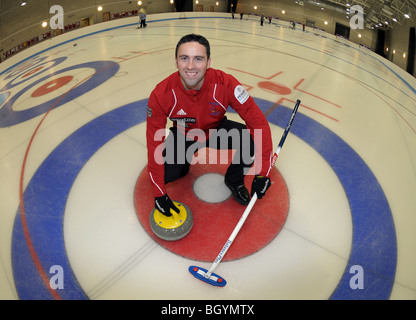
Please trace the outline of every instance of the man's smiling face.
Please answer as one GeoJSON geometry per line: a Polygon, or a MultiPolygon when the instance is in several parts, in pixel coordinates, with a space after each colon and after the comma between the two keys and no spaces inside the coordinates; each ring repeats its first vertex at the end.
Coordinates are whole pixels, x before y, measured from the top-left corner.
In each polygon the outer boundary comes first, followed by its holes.
{"type": "Polygon", "coordinates": [[[210,67],[211,59],[207,57],[206,49],[204,45],[199,44],[198,42],[189,42],[181,44],[178,49],[176,61],[176,67],[177,67],[183,84],[186,90],[192,89],[195,90],[199,90],[202,86],[204,79],[206,71],[210,67]]]}

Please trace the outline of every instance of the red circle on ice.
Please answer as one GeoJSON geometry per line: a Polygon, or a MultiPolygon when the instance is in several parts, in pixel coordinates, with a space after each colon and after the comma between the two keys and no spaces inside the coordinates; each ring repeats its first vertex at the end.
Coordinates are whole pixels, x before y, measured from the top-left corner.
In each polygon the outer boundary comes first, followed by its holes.
{"type": "Polygon", "coordinates": [[[266,91],[271,93],[275,93],[281,95],[287,95],[292,93],[292,90],[286,86],[285,85],[269,81],[263,81],[258,83],[258,86],[262,89],[266,91]]]}
{"type": "MultiPolygon", "coordinates": [[[[186,176],[166,185],[168,194],[171,199],[185,204],[190,208],[193,218],[193,226],[188,236],[176,241],[168,241],[160,239],[152,232],[149,222],[149,216],[154,207],[154,198],[150,179],[146,166],[142,171],[137,181],[134,194],[134,202],[137,215],[144,229],[155,241],[168,250],[189,259],[210,262],[214,261],[236,226],[246,207],[238,203],[232,196],[220,203],[208,203],[200,199],[194,194],[193,185],[197,178],[208,173],[218,173],[224,175],[229,164],[210,164],[207,160],[207,164],[196,163],[191,165],[190,171],[186,176]]],[[[250,214],[222,261],[228,261],[242,258],[261,250],[275,238],[282,228],[287,218],[289,205],[289,196],[287,186],[280,172],[274,167],[271,174],[272,184],[264,198],[257,201],[252,209],[250,214]]],[[[250,192],[253,175],[247,175],[245,181],[246,186],[250,192]]]]}
{"type": "Polygon", "coordinates": [[[43,85],[34,91],[31,96],[34,97],[39,97],[54,91],[62,87],[72,81],[73,77],[71,76],[64,76],[57,79],[55,79],[43,85]]]}

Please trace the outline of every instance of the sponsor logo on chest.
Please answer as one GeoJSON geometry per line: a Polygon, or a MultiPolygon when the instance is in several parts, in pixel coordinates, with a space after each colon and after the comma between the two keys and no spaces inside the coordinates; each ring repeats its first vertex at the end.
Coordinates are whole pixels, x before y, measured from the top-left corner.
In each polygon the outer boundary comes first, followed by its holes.
{"type": "Polygon", "coordinates": [[[196,119],[192,117],[187,117],[187,113],[181,108],[175,115],[175,116],[169,119],[177,124],[177,126],[184,127],[189,127],[189,124],[194,124],[196,123],[196,119]]]}

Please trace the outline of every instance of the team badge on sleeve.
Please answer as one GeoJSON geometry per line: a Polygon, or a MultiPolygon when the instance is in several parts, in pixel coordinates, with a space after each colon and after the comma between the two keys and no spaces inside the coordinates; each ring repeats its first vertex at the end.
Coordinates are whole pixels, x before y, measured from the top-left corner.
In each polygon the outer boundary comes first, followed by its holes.
{"type": "Polygon", "coordinates": [[[242,85],[237,85],[234,90],[234,94],[236,99],[242,104],[246,102],[249,97],[249,93],[246,90],[242,85]]]}
{"type": "Polygon", "coordinates": [[[150,119],[152,116],[152,110],[148,105],[147,107],[147,115],[150,119]]]}

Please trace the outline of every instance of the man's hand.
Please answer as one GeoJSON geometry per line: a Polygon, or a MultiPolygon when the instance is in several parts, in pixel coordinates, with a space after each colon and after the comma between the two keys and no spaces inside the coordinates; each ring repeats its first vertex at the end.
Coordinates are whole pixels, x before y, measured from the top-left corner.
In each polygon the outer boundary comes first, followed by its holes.
{"type": "Polygon", "coordinates": [[[267,190],[270,186],[271,185],[271,181],[270,178],[258,175],[257,174],[253,180],[251,188],[251,196],[253,196],[255,192],[257,195],[258,199],[261,199],[265,194],[267,190]]]}
{"type": "Polygon", "coordinates": [[[156,197],[155,200],[155,208],[158,210],[163,214],[168,217],[172,216],[172,214],[170,212],[171,207],[176,213],[179,213],[180,211],[174,204],[171,200],[167,194],[164,195],[159,197],[156,197]]]}

